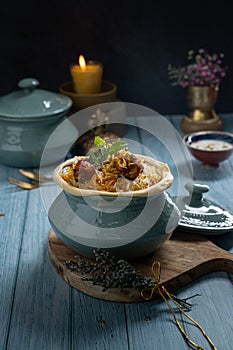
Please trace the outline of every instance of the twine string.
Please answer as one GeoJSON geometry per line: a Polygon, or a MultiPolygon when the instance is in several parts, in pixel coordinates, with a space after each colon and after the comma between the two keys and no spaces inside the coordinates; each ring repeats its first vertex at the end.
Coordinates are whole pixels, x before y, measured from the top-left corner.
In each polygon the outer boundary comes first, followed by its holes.
{"type": "Polygon", "coordinates": [[[161,266],[160,262],[156,261],[152,265],[152,274],[155,280],[154,286],[150,288],[146,288],[141,291],[141,296],[147,301],[152,299],[154,293],[158,293],[162,298],[165,302],[169,308],[179,329],[183,336],[186,341],[198,350],[205,350],[201,346],[197,345],[193,340],[191,340],[182,327],[179,321],[176,316],[174,311],[168,299],[174,303],[181,313],[191,321],[201,332],[211,346],[213,350],[217,350],[217,349],[209,337],[205,332],[198,322],[197,322],[182,309],[178,302],[174,300],[174,299],[162,283],[160,279],[161,275],[161,266]]]}

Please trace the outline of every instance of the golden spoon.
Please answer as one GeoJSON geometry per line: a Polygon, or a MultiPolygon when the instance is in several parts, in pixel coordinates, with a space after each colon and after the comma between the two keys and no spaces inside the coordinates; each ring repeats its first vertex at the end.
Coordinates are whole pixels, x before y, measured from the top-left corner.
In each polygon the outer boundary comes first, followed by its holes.
{"type": "Polygon", "coordinates": [[[37,188],[40,186],[39,182],[37,183],[29,183],[22,181],[14,179],[10,177],[9,176],[8,181],[11,183],[21,188],[26,189],[30,189],[28,190],[32,189],[37,188]]]}
{"type": "Polygon", "coordinates": [[[35,181],[44,182],[42,183],[49,182],[53,181],[52,177],[50,178],[38,173],[35,173],[35,172],[22,169],[19,169],[19,172],[26,177],[31,179],[35,181]]]}

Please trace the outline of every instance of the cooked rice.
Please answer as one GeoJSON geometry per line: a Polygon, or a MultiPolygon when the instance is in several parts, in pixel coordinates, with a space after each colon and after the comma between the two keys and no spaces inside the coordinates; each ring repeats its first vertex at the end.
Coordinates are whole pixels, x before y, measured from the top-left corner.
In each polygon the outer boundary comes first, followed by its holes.
{"type": "Polygon", "coordinates": [[[122,192],[142,190],[151,186],[159,182],[162,178],[160,169],[153,164],[153,165],[146,161],[132,154],[129,151],[123,150],[109,157],[102,165],[95,167],[91,164],[87,173],[91,177],[83,179],[82,172],[82,167],[80,161],[88,161],[88,157],[75,157],[73,164],[62,169],[61,176],[66,182],[73,186],[78,188],[112,192],[122,192]],[[139,172],[133,180],[128,177],[133,177],[131,167],[133,171],[137,170],[139,172]]]}

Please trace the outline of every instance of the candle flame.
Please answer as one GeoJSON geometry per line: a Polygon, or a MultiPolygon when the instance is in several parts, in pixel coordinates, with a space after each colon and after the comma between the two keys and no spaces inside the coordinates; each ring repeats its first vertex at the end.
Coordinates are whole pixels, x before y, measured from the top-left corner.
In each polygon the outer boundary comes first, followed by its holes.
{"type": "Polygon", "coordinates": [[[81,69],[84,70],[86,69],[86,63],[83,55],[80,55],[79,58],[79,64],[81,69]]]}

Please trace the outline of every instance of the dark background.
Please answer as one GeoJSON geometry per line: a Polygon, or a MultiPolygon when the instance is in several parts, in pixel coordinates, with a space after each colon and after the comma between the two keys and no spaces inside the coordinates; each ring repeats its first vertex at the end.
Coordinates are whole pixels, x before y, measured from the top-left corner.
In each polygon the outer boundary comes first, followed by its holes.
{"type": "Polygon", "coordinates": [[[58,91],[60,84],[70,80],[69,65],[76,60],[80,53],[87,59],[93,59],[103,62],[104,68],[104,79],[116,83],[118,87],[118,97],[126,102],[131,102],[150,107],[162,114],[184,113],[186,108],[184,90],[180,87],[172,87],[167,74],[167,67],[169,63],[173,65],[185,65],[187,61],[187,50],[192,49],[204,48],[213,53],[223,52],[225,56],[224,62],[229,68],[226,76],[222,82],[216,107],[216,112],[232,112],[233,108],[233,19],[233,1],[221,1],[216,3],[212,1],[187,2],[126,1],[58,0],[46,1],[12,0],[1,4],[0,17],[0,34],[1,54],[0,75],[1,79],[0,90],[0,96],[18,89],[17,84],[21,78],[34,77],[40,81],[40,87],[52,91],[58,91]]]}

